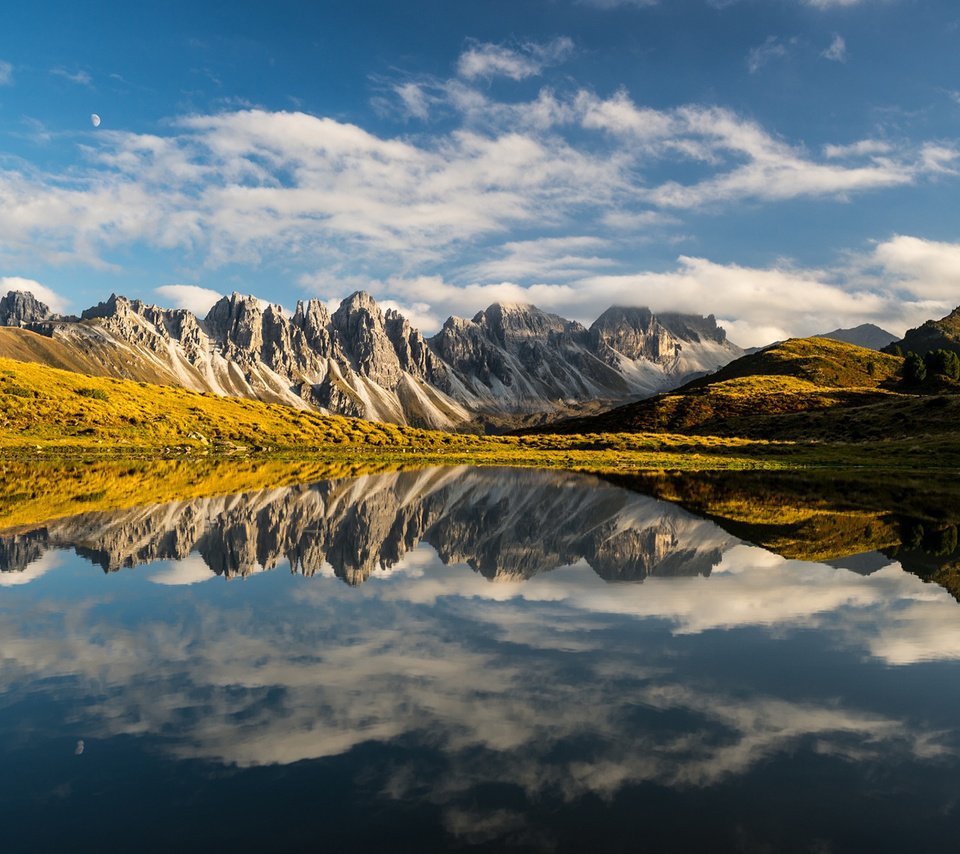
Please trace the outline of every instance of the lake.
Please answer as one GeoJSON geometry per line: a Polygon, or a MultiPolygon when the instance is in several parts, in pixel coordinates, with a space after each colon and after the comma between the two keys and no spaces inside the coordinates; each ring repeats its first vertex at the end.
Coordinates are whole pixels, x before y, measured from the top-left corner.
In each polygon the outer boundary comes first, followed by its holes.
{"type": "MultiPolygon", "coordinates": [[[[158,502],[115,501],[102,489],[54,514],[22,511],[0,534],[0,848],[5,851],[136,849],[662,851],[954,851],[960,836],[960,622],[956,528],[936,517],[932,487],[883,499],[873,484],[837,476],[707,475],[598,476],[554,471],[460,467],[379,473],[158,502]]],[[[22,492],[14,500],[36,506],[36,494],[22,492]]]]}

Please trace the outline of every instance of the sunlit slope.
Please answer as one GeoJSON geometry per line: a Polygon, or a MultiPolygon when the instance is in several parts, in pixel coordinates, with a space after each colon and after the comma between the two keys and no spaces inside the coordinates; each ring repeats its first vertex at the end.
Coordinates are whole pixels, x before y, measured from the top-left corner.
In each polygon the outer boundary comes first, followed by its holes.
{"type": "Polygon", "coordinates": [[[713,374],[690,383],[673,392],[631,404],[594,417],[573,420],[541,428],[544,432],[583,433],[638,431],[781,439],[860,440],[951,432],[960,412],[960,397],[948,394],[937,397],[920,397],[902,392],[899,377],[903,359],[860,347],[823,338],[794,339],[739,359],[713,374]]]}
{"type": "Polygon", "coordinates": [[[779,453],[794,450],[736,439],[631,434],[615,437],[593,437],[587,442],[564,436],[492,437],[447,433],[335,416],[326,416],[285,406],[116,379],[89,376],[30,363],[0,359],[0,452],[15,454],[28,452],[197,453],[277,452],[294,456],[327,455],[333,459],[357,461],[363,455],[374,460],[417,461],[600,468],[625,465],[658,468],[780,466],[779,453]]]}
{"type": "MultiPolygon", "coordinates": [[[[334,416],[326,416],[281,405],[193,392],[180,388],[86,375],[29,362],[0,359],[0,447],[20,446],[31,443],[77,447],[101,445],[157,448],[185,443],[229,450],[232,446],[306,448],[359,442],[375,445],[414,446],[428,448],[444,444],[448,434],[334,416]]],[[[464,445],[476,444],[476,437],[461,437],[464,445]]]]}
{"type": "Polygon", "coordinates": [[[83,339],[83,346],[76,346],[76,340],[66,341],[41,335],[31,331],[15,327],[6,328],[0,327],[0,357],[26,362],[33,362],[50,367],[101,377],[118,376],[139,381],[170,385],[183,386],[182,380],[156,362],[149,362],[133,351],[118,344],[110,344],[107,339],[93,335],[83,339]]]}

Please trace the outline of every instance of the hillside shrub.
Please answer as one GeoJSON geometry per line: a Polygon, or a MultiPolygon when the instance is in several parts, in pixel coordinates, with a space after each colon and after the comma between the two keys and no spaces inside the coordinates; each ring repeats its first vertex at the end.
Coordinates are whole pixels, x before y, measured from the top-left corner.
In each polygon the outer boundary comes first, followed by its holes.
{"type": "Polygon", "coordinates": [[[9,395],[26,398],[33,398],[35,393],[21,386],[12,385],[14,386],[8,386],[4,388],[4,393],[9,395]]]}
{"type": "Polygon", "coordinates": [[[76,394],[83,397],[103,401],[107,401],[109,398],[106,392],[97,388],[85,387],[76,389],[76,394]]]}
{"type": "Polygon", "coordinates": [[[928,374],[939,375],[945,376],[955,380],[960,378],[960,359],[955,352],[944,349],[937,349],[927,353],[924,358],[924,363],[927,370],[928,374]]]}
{"type": "Polygon", "coordinates": [[[928,371],[924,359],[911,351],[907,356],[904,365],[904,378],[908,384],[920,384],[926,379],[928,371]]]}

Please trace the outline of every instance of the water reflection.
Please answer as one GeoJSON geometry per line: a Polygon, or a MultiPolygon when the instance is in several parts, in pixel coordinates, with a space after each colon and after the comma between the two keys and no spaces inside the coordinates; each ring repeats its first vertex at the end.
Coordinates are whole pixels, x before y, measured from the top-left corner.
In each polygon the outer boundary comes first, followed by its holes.
{"type": "MultiPolygon", "coordinates": [[[[66,518],[1,537],[5,589],[0,592],[0,762],[44,755],[44,746],[62,738],[64,755],[88,764],[112,746],[141,775],[146,754],[178,767],[169,796],[177,799],[212,808],[259,768],[285,769],[271,785],[339,786],[351,809],[370,808],[384,828],[398,828],[402,816],[418,815],[409,848],[472,844],[554,850],[592,845],[624,848],[640,814],[653,838],[714,849],[804,850],[879,833],[878,851],[910,838],[934,842],[955,832],[960,763],[954,711],[960,692],[960,607],[942,587],[926,583],[877,550],[848,568],[791,559],[754,545],[686,509],[608,480],[554,472],[447,469],[385,474],[66,518]],[[232,767],[210,795],[197,768],[232,767]],[[872,829],[853,818],[864,804],[884,805],[872,829]],[[244,583],[200,584],[217,576],[246,576],[244,583]],[[821,806],[847,804],[847,820],[821,806]],[[798,802],[810,806],[802,821],[791,817],[798,802]],[[692,811],[700,817],[695,827],[678,820],[692,811]]],[[[38,783],[34,792],[0,773],[0,793],[24,815],[61,780],[38,783]]],[[[106,783],[112,816],[131,798],[117,765],[106,783]]],[[[365,828],[344,829],[335,812],[315,821],[353,848],[365,828]]],[[[272,802],[263,819],[275,829],[289,807],[272,802]]]]}
{"type": "MultiPolygon", "coordinates": [[[[194,554],[217,576],[247,575],[286,561],[294,572],[312,576],[330,570],[350,585],[362,584],[376,571],[389,569],[421,543],[431,544],[444,563],[465,563],[490,580],[524,579],[583,559],[606,580],[640,580],[650,575],[707,575],[734,539],[715,527],[673,505],[653,500],[591,477],[556,472],[492,469],[449,468],[388,473],[228,496],[209,497],[107,513],[88,513],[56,520],[38,528],[0,536],[0,566],[6,572],[23,572],[49,551],[69,548],[108,572],[165,559],[187,561],[194,554]]],[[[195,558],[164,576],[164,583],[199,580],[204,576],[195,558]]]]}

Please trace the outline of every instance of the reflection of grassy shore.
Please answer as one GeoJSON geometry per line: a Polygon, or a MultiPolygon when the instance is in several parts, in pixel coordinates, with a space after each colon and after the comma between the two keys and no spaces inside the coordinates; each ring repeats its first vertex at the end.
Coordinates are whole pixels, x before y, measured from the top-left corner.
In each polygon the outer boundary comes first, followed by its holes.
{"type": "Polygon", "coordinates": [[[957,531],[960,526],[960,483],[953,476],[899,474],[891,479],[876,471],[782,471],[694,472],[609,474],[605,477],[616,484],[678,504],[713,521],[736,536],[788,558],[815,561],[829,560],[879,550],[922,578],[940,584],[960,600],[960,550],[957,543],[957,531]]]}
{"type": "Polygon", "coordinates": [[[528,465],[601,470],[613,468],[644,469],[791,468],[813,466],[858,466],[911,469],[960,468],[960,444],[947,432],[928,436],[864,442],[792,442],[656,432],[492,437],[446,433],[318,414],[249,400],[195,393],[178,388],[89,376],[0,358],[0,456],[8,459],[75,456],[172,457],[282,457],[369,466],[393,466],[459,463],[494,465],[528,465]]]}

